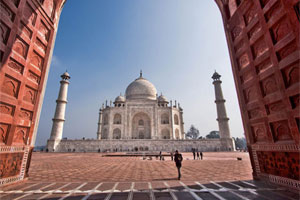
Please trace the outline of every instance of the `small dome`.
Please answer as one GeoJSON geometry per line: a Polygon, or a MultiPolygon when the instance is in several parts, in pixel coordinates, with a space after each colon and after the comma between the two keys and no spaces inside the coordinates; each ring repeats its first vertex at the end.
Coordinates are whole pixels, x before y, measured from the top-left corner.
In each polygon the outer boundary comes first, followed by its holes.
{"type": "Polygon", "coordinates": [[[124,96],[120,95],[115,98],[115,103],[124,103],[126,100],[124,96]]]}
{"type": "Polygon", "coordinates": [[[162,102],[167,103],[169,102],[167,98],[163,95],[161,94],[158,98],[158,102],[162,102]]]}
{"type": "Polygon", "coordinates": [[[130,84],[129,85],[126,90],[126,99],[145,99],[156,100],[157,91],[154,85],[149,81],[142,77],[142,73],[139,78],[134,81],[130,84]]]}
{"type": "Polygon", "coordinates": [[[65,80],[69,80],[71,78],[68,72],[67,71],[61,75],[61,78],[65,80]]]}
{"type": "Polygon", "coordinates": [[[215,71],[212,77],[210,77],[214,80],[219,80],[221,76],[220,74],[219,74],[215,71]]]}

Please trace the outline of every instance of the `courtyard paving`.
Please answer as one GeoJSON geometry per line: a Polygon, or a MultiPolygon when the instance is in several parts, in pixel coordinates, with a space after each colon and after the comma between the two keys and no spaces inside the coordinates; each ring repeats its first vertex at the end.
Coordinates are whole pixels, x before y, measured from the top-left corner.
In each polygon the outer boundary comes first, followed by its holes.
{"type": "Polygon", "coordinates": [[[152,160],[144,160],[140,157],[103,157],[104,154],[96,153],[34,153],[32,159],[28,180],[24,182],[7,186],[0,188],[0,200],[11,199],[77,199],[134,200],[145,200],[149,199],[166,200],[173,200],[226,199],[299,199],[299,194],[290,192],[283,188],[258,181],[252,180],[251,167],[248,154],[239,152],[217,152],[215,153],[204,153],[204,160],[193,160],[192,153],[183,153],[184,157],[181,180],[177,180],[177,171],[174,162],[171,161],[169,157],[165,157],[165,161],[156,160],[154,156],[152,160]],[[243,159],[237,161],[237,156],[243,159]]]}

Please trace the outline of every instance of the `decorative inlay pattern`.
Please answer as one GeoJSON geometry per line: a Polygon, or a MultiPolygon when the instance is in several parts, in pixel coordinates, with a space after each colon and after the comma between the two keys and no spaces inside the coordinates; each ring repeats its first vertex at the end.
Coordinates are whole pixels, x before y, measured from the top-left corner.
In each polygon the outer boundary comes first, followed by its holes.
{"type": "Polygon", "coordinates": [[[271,27],[270,32],[274,45],[275,44],[282,39],[289,33],[291,32],[290,26],[288,20],[286,16],[284,16],[281,20],[271,27]]]}
{"type": "Polygon", "coordinates": [[[255,42],[255,43],[252,47],[252,51],[254,58],[256,58],[260,56],[265,53],[268,49],[268,48],[263,38],[260,38],[259,40],[255,42]]]}
{"type": "Polygon", "coordinates": [[[255,6],[252,5],[249,10],[245,13],[244,18],[246,26],[247,25],[257,16],[257,13],[255,9],[255,6]]]}
{"type": "Polygon", "coordinates": [[[295,62],[297,63],[294,63],[290,65],[282,70],[283,78],[284,76],[285,85],[287,88],[291,86],[300,82],[300,78],[299,75],[300,77],[299,73],[300,75],[299,67],[300,69],[299,64],[299,62],[295,62]]]}
{"type": "Polygon", "coordinates": [[[261,81],[262,88],[264,96],[265,95],[266,95],[276,92],[278,89],[276,81],[274,76],[271,76],[261,81]]]}
{"type": "Polygon", "coordinates": [[[39,84],[40,80],[40,77],[33,72],[29,70],[28,74],[28,78],[34,82],[38,84],[39,84]]]}
{"type": "Polygon", "coordinates": [[[17,80],[7,75],[5,75],[4,78],[3,84],[1,90],[3,92],[7,94],[12,96],[17,97],[18,95],[20,84],[21,83],[17,80]]]}
{"type": "Polygon", "coordinates": [[[0,25],[0,42],[5,43],[3,44],[7,44],[7,42],[10,30],[8,26],[6,26],[1,20],[0,25]]]}
{"type": "Polygon", "coordinates": [[[24,25],[22,21],[20,24],[20,29],[21,29],[23,34],[26,35],[30,40],[32,36],[32,31],[25,25],[24,25]]]}
{"type": "Polygon", "coordinates": [[[33,111],[24,110],[26,109],[21,109],[19,115],[20,118],[28,120],[32,120],[33,113],[31,112],[33,111]]]}
{"type": "Polygon", "coordinates": [[[286,120],[281,120],[283,121],[274,122],[270,123],[272,132],[273,133],[273,137],[275,141],[277,141],[288,140],[288,141],[293,139],[291,135],[290,129],[289,128],[288,121],[286,120]]]}
{"type": "Polygon", "coordinates": [[[14,20],[14,16],[15,16],[14,14],[9,7],[5,4],[4,3],[2,0],[0,3],[0,7],[1,19],[3,15],[4,16],[8,17],[11,21],[12,23],[14,20]]]}
{"type": "Polygon", "coordinates": [[[295,180],[299,180],[299,154],[296,152],[266,152],[258,151],[257,154],[258,159],[260,166],[260,172],[274,175],[284,177],[295,180]]]}
{"type": "Polygon", "coordinates": [[[244,90],[245,94],[245,101],[248,103],[252,101],[257,100],[257,92],[255,88],[255,86],[254,88],[253,86],[249,88],[244,90]]]}
{"type": "Polygon", "coordinates": [[[42,21],[41,22],[39,26],[39,33],[43,39],[47,41],[49,40],[50,32],[50,31],[42,21]]]}
{"type": "Polygon", "coordinates": [[[254,26],[248,33],[249,40],[250,39],[254,38],[252,37],[254,36],[258,33],[259,33],[260,30],[261,32],[261,25],[258,23],[255,25],[254,26]]]}
{"type": "Polygon", "coordinates": [[[44,8],[47,14],[50,18],[53,18],[53,11],[55,7],[55,5],[53,1],[54,0],[45,0],[44,4],[44,8]]]}
{"type": "Polygon", "coordinates": [[[285,109],[286,106],[281,102],[279,102],[281,101],[277,102],[267,105],[267,110],[269,115],[270,114],[277,113],[285,109]]]}
{"type": "Polygon", "coordinates": [[[246,83],[247,82],[253,78],[253,75],[251,71],[247,73],[246,73],[241,76],[241,79],[242,83],[246,83]]]}
{"type": "Polygon", "coordinates": [[[245,45],[244,41],[242,39],[242,41],[238,43],[235,47],[235,51],[237,52],[242,49],[245,45]]]}
{"type": "Polygon", "coordinates": [[[297,44],[295,40],[293,40],[293,41],[288,44],[288,45],[277,52],[277,56],[279,61],[283,59],[289,55],[297,50],[297,44]]]}
{"type": "Polygon", "coordinates": [[[263,124],[257,124],[252,126],[252,130],[254,135],[254,138],[255,142],[264,142],[268,140],[267,137],[266,128],[265,130],[265,125],[263,124]]]}
{"type": "Polygon", "coordinates": [[[3,153],[5,154],[0,154],[0,177],[1,179],[4,178],[16,176],[20,174],[21,166],[23,157],[23,153],[3,153]]]}
{"type": "Polygon", "coordinates": [[[250,63],[249,58],[247,53],[245,53],[241,56],[240,56],[239,60],[238,58],[239,68],[240,70],[244,68],[250,63]]]}
{"type": "Polygon", "coordinates": [[[266,21],[269,21],[272,17],[273,16],[277,15],[281,10],[281,5],[278,0],[265,15],[266,21]]]}
{"type": "Polygon", "coordinates": [[[35,43],[40,50],[45,54],[46,52],[46,46],[38,39],[36,39],[35,43]]]}
{"type": "Polygon", "coordinates": [[[268,58],[256,66],[257,75],[258,74],[263,73],[263,72],[272,67],[272,63],[270,59],[271,58],[268,58]]]}
{"type": "Polygon", "coordinates": [[[249,111],[248,110],[249,116],[249,118],[252,119],[258,118],[263,116],[263,114],[260,108],[256,108],[254,109],[253,109],[249,111]]]}
{"type": "Polygon", "coordinates": [[[20,74],[23,74],[24,68],[25,67],[12,58],[11,57],[8,63],[8,66],[12,69],[20,74]]]}
{"type": "Polygon", "coordinates": [[[30,63],[36,67],[41,71],[42,71],[43,67],[43,62],[44,62],[43,58],[34,51],[33,51],[30,61],[30,63]]]}
{"type": "Polygon", "coordinates": [[[9,124],[1,123],[0,124],[0,144],[6,144],[7,137],[10,130],[10,126],[9,124]]]}
{"type": "Polygon", "coordinates": [[[37,15],[32,7],[27,3],[25,5],[24,12],[23,14],[26,20],[28,20],[28,23],[30,23],[34,26],[36,21],[37,15]]]}
{"type": "Polygon", "coordinates": [[[15,42],[13,46],[13,50],[18,53],[18,54],[24,58],[28,57],[27,56],[28,51],[29,47],[29,45],[24,42],[21,38],[17,37],[15,42]]]}
{"type": "Polygon", "coordinates": [[[35,103],[36,95],[36,90],[33,89],[27,86],[25,87],[25,91],[24,95],[25,94],[23,98],[23,100],[24,100],[33,104],[35,103]]]}
{"type": "Polygon", "coordinates": [[[232,37],[233,41],[238,37],[241,35],[242,29],[241,27],[237,25],[237,26],[234,27],[231,32],[232,33],[232,37]]]}
{"type": "Polygon", "coordinates": [[[18,144],[27,145],[28,143],[29,138],[28,136],[29,128],[27,127],[17,127],[14,134],[13,141],[14,144],[18,144]]]}
{"type": "Polygon", "coordinates": [[[14,108],[16,108],[12,105],[10,105],[6,103],[2,102],[0,102],[0,113],[3,114],[9,115],[13,116],[14,112],[14,108]]]}

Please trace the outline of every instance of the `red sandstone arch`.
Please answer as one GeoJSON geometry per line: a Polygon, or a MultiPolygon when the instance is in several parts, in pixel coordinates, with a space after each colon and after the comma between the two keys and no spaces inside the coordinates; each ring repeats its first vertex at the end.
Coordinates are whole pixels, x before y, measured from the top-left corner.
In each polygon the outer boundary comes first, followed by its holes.
{"type": "MultiPolygon", "coordinates": [[[[284,170],[277,169],[269,164],[268,160],[276,160],[284,155],[287,159],[282,165],[287,166],[290,160],[295,160],[299,163],[299,126],[300,121],[299,102],[299,43],[300,3],[296,0],[215,0],[221,12],[232,65],[232,69],[236,86],[247,143],[252,165],[254,178],[262,178],[283,185],[299,189],[299,176],[288,176],[284,170]],[[276,87],[270,89],[270,82],[276,83],[276,87]]],[[[1,19],[0,72],[0,105],[6,109],[1,109],[0,127],[3,143],[0,144],[0,158],[2,163],[14,163],[5,167],[6,174],[0,174],[0,184],[5,184],[14,181],[22,180],[27,175],[30,162],[30,157],[35,140],[35,136],[45,89],[60,13],[65,0],[3,0],[3,19],[1,19]],[[14,135],[21,129],[25,131],[31,143],[15,146],[13,142],[14,135]],[[30,71],[34,71],[39,81],[33,84],[30,78],[30,71]],[[20,114],[23,108],[30,113],[30,119],[24,119],[20,114]],[[30,93],[34,100],[23,99],[26,93],[30,93]],[[2,85],[9,83],[7,87],[2,85]],[[18,162],[10,162],[14,159],[18,162]],[[23,119],[24,124],[20,124],[23,119]]]]}

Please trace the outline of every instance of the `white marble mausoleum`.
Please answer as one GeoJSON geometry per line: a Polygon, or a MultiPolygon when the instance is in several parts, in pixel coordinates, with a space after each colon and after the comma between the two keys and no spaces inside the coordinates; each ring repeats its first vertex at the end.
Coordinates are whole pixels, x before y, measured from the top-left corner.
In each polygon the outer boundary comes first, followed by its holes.
{"type": "Polygon", "coordinates": [[[176,100],[174,105],[170,104],[167,98],[163,95],[157,96],[157,91],[154,85],[146,79],[142,77],[142,72],[139,78],[130,83],[125,92],[125,96],[121,95],[115,98],[114,106],[108,106],[107,104],[100,109],[97,135],[97,139],[101,140],[110,139],[184,139],[183,112],[182,108],[178,105],[176,100]]]}
{"type": "MultiPolygon", "coordinates": [[[[203,151],[230,151],[234,150],[233,142],[228,129],[227,134],[221,132],[221,139],[211,139],[191,140],[185,138],[183,116],[183,110],[177,101],[171,102],[163,95],[158,96],[156,88],[151,82],[144,78],[141,72],[139,77],[129,84],[124,95],[117,96],[113,102],[103,104],[99,111],[99,115],[97,133],[96,139],[90,139],[74,140],[62,139],[62,130],[64,119],[64,114],[56,114],[59,113],[64,113],[66,103],[64,105],[64,109],[61,109],[60,102],[66,102],[67,94],[60,92],[55,116],[53,120],[53,128],[51,136],[47,144],[47,150],[53,152],[75,152],[132,151],[172,151],[176,150],[183,151],[189,151],[193,148],[203,151]],[[58,129],[60,134],[55,134],[57,121],[62,122],[61,128],[58,129]]],[[[64,79],[61,83],[61,87],[68,85],[64,79]]],[[[224,118],[225,124],[230,119],[224,118]]],[[[219,117],[219,126],[221,119],[219,117]]],[[[225,106],[224,111],[226,116],[225,106]]]]}

